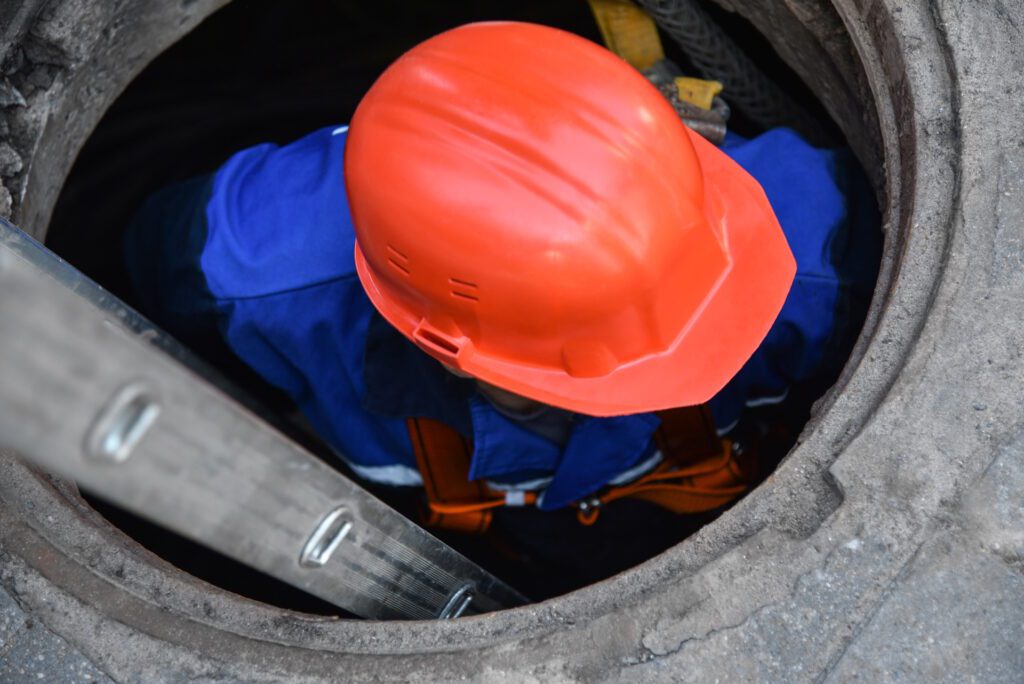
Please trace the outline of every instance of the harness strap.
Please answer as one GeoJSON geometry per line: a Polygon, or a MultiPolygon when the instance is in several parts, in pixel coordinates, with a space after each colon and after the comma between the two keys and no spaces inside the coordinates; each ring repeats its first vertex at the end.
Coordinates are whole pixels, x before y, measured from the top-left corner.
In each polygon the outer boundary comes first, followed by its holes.
{"type": "Polygon", "coordinates": [[[723,84],[717,81],[681,76],[678,67],[665,56],[657,25],[649,13],[630,0],[589,0],[590,7],[600,30],[606,47],[644,74],[668,100],[686,125],[716,145],[721,145],[725,137],[729,108],[723,100],[717,97],[723,90],[723,84]]]}
{"type": "Polygon", "coordinates": [[[596,521],[604,505],[623,498],[634,498],[648,501],[678,514],[692,514],[712,510],[728,503],[746,491],[752,474],[751,469],[736,459],[742,454],[730,441],[719,438],[709,409],[704,405],[657,412],[662,424],[655,434],[655,440],[664,458],[657,468],[632,482],[618,487],[611,487],[596,496],[577,504],[580,524],[591,525],[596,521]]]}
{"type": "Polygon", "coordinates": [[[577,517],[582,525],[592,525],[597,519],[603,506],[618,499],[631,498],[645,500],[678,514],[695,514],[715,509],[728,503],[747,490],[746,478],[734,459],[732,445],[726,440],[719,455],[697,462],[687,467],[680,467],[667,458],[653,471],[626,485],[610,488],[599,495],[577,504],[577,517]]]}
{"type": "Polygon", "coordinates": [[[472,450],[471,444],[455,430],[439,422],[425,418],[408,418],[407,425],[418,467],[421,473],[428,500],[428,506],[424,513],[424,525],[470,533],[483,533],[489,527],[492,517],[491,506],[480,506],[491,497],[485,483],[468,480],[472,450]]]}
{"type": "Polygon", "coordinates": [[[679,99],[691,103],[705,110],[711,110],[716,96],[720,95],[724,88],[721,82],[690,77],[678,76],[673,80],[679,99]]]}
{"type": "Polygon", "coordinates": [[[588,0],[606,46],[637,69],[641,71],[650,67],[665,57],[664,51],[655,22],[646,12],[629,0],[588,0]]]}
{"type": "MultiPolygon", "coordinates": [[[[689,514],[708,511],[728,503],[747,490],[751,469],[738,458],[741,454],[729,441],[718,438],[709,411],[703,405],[660,412],[661,425],[654,435],[664,460],[652,471],[626,485],[609,487],[599,494],[576,504],[580,524],[591,525],[596,521],[604,505],[623,498],[642,499],[679,514],[689,514]]],[[[424,525],[469,533],[483,533],[491,523],[494,509],[503,506],[535,505],[538,493],[520,491],[502,492],[491,489],[484,482],[468,481],[472,443],[446,424],[424,418],[409,418],[407,424],[428,499],[424,517],[424,525]]]]}
{"type": "Polygon", "coordinates": [[[680,465],[687,465],[702,459],[722,454],[723,442],[718,436],[712,416],[706,405],[701,405],[655,412],[662,422],[655,434],[655,440],[664,455],[678,461],[680,465]]]}

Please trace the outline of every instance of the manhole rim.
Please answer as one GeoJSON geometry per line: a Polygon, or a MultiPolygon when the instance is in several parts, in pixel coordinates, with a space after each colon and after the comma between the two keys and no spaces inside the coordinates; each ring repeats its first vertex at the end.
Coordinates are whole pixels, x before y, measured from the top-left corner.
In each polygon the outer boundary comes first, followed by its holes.
{"type": "MultiPolygon", "coordinates": [[[[133,598],[200,626],[267,643],[347,654],[418,653],[452,649],[465,650],[541,635],[577,623],[608,615],[652,592],[665,591],[666,580],[696,573],[706,562],[734,547],[723,530],[730,525],[734,535],[743,531],[738,519],[757,517],[762,511],[785,508],[787,496],[780,477],[772,478],[705,531],[644,564],[610,580],[546,602],[497,614],[452,622],[424,623],[382,623],[334,620],[294,614],[230,594],[183,575],[136,545],[46,478],[13,463],[5,466],[4,491],[20,498],[12,506],[26,521],[20,530],[3,538],[4,549],[17,553],[19,539],[23,549],[49,547],[72,564],[133,598]],[[64,514],[66,528],[55,529],[46,518],[64,514]],[[384,636],[390,645],[385,652],[375,646],[384,636]]],[[[931,258],[906,261],[898,248],[906,248],[915,212],[926,208],[931,215],[950,216],[956,196],[932,192],[921,198],[921,185],[900,186],[898,181],[918,160],[913,119],[901,127],[888,94],[899,87],[913,93],[912,80],[928,74],[902,72],[902,79],[865,63],[881,118],[890,197],[899,198],[900,208],[888,211],[887,234],[901,240],[890,239],[886,257],[890,270],[900,263],[903,270],[889,283],[881,282],[874,309],[883,319],[897,281],[912,276],[931,284],[941,275],[943,249],[933,249],[931,258]]],[[[848,397],[851,386],[876,388],[874,407],[881,401],[900,368],[858,366],[844,374],[845,386],[829,399],[830,406],[806,431],[803,442],[791,453],[784,467],[793,470],[812,463],[824,473],[828,465],[817,456],[824,445],[847,444],[867,421],[873,408],[848,397]],[[848,425],[842,430],[824,421],[832,411],[845,411],[848,425]]],[[[879,37],[869,32],[892,26],[877,16],[872,27],[845,16],[860,51],[873,49],[879,37]]],[[[926,307],[893,324],[904,330],[919,329],[930,312],[926,307]]],[[[940,35],[923,36],[921,49],[934,48],[933,63],[945,64],[940,35]]],[[[61,580],[59,572],[30,563],[74,596],[74,588],[61,580]]],[[[860,361],[867,357],[876,328],[859,344],[860,361]]],[[[903,358],[913,344],[913,336],[906,336],[902,353],[887,352],[888,358],[903,358]]],[[[945,149],[944,158],[954,166],[960,149],[945,149]]],[[[955,124],[955,106],[947,109],[948,124],[955,124]]],[[[133,624],[127,611],[116,618],[133,624]]],[[[929,151],[933,164],[939,150],[929,151]]]]}

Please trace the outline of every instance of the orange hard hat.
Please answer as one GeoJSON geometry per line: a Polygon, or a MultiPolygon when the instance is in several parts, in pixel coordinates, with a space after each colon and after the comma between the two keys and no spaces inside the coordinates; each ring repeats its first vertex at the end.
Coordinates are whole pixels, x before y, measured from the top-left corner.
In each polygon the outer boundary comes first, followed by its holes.
{"type": "Polygon", "coordinates": [[[726,155],[688,129],[662,95],[638,72],[608,50],[573,34],[540,25],[497,22],[462,26],[425,41],[396,60],[371,87],[353,116],[346,144],[345,177],[356,235],[355,261],[360,282],[383,317],[426,352],[450,366],[509,391],[559,407],[598,417],[704,403],[723,387],[758,347],[781,309],[795,273],[795,261],[760,185],[726,155]]]}

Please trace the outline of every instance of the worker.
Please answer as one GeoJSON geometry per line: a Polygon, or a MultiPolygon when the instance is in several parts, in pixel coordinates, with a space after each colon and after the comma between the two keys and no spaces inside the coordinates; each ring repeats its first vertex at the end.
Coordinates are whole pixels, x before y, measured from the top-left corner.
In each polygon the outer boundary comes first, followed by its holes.
{"type": "MultiPolygon", "coordinates": [[[[833,362],[838,338],[848,333],[849,309],[871,295],[873,217],[859,209],[867,195],[848,151],[814,149],[787,128],[746,140],[731,135],[719,149],[683,125],[672,106],[639,72],[599,45],[569,33],[540,25],[498,22],[462,26],[427,40],[400,57],[370,88],[349,123],[317,131],[289,145],[260,144],[235,154],[215,172],[160,191],[145,204],[126,234],[127,263],[144,312],[187,341],[215,330],[237,357],[289,397],[358,477],[391,487],[422,487],[432,468],[422,453],[432,441],[466,453],[462,483],[480,487],[482,507],[463,502],[469,514],[487,512],[495,501],[542,513],[570,509],[592,519],[600,494],[665,468],[665,448],[655,438],[668,409],[708,404],[716,433],[728,437],[748,406],[774,402],[833,362]]],[[[460,514],[440,501],[435,512],[460,514]]]]}

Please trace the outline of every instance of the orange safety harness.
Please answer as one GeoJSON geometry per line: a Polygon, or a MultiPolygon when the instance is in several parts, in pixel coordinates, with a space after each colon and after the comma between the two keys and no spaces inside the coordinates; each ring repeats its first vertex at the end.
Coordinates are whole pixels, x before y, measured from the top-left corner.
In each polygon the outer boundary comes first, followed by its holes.
{"type": "MultiPolygon", "coordinates": [[[[679,514],[700,513],[725,505],[746,491],[753,479],[754,464],[751,456],[729,440],[718,437],[706,406],[697,406],[658,412],[661,423],[654,437],[664,459],[656,468],[631,482],[620,486],[609,486],[592,497],[575,503],[579,523],[589,526],[596,521],[604,505],[623,498],[643,499],[679,514]]],[[[504,506],[536,505],[538,493],[533,491],[499,491],[482,482],[468,479],[473,444],[448,425],[426,418],[408,418],[407,423],[414,451],[427,495],[424,522],[426,526],[470,533],[484,533],[490,525],[494,509],[504,506]]]]}

